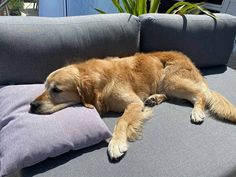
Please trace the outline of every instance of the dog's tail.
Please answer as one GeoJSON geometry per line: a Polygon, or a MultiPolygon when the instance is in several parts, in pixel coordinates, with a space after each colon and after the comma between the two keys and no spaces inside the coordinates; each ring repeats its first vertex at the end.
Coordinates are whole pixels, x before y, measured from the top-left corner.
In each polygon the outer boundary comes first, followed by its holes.
{"type": "Polygon", "coordinates": [[[218,93],[210,89],[207,95],[207,104],[209,111],[214,114],[218,117],[217,118],[225,119],[230,121],[236,123],[236,110],[235,106],[231,103],[224,97],[218,93]]]}
{"type": "Polygon", "coordinates": [[[143,130],[143,126],[145,122],[151,118],[152,114],[151,108],[145,107],[144,107],[141,112],[139,111],[135,111],[135,109],[132,110],[133,115],[135,118],[130,123],[127,128],[127,137],[128,141],[134,141],[142,138],[143,130]]]}

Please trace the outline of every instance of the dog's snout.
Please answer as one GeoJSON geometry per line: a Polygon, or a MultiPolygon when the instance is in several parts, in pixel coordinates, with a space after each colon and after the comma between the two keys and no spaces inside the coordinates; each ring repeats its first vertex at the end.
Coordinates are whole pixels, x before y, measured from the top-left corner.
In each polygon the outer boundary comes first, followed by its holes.
{"type": "Polygon", "coordinates": [[[40,102],[36,101],[34,101],[30,103],[30,106],[33,108],[38,108],[40,106],[40,102]]]}
{"type": "Polygon", "coordinates": [[[36,111],[40,106],[41,105],[40,102],[36,101],[34,101],[30,103],[30,111],[31,113],[35,113],[36,111]]]}

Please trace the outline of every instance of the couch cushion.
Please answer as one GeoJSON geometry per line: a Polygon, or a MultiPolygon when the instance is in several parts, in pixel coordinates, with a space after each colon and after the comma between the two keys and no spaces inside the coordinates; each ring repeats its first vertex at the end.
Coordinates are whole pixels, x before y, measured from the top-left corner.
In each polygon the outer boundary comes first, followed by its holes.
{"type": "Polygon", "coordinates": [[[231,53],[233,47],[233,43],[236,31],[236,17],[230,15],[224,14],[216,14],[217,20],[205,15],[188,15],[180,16],[182,15],[164,14],[148,14],[140,16],[141,24],[141,42],[140,47],[143,52],[159,50],[176,50],[181,51],[188,55],[198,67],[206,67],[226,64],[228,60],[231,53]]]}
{"type": "Polygon", "coordinates": [[[18,169],[35,164],[47,158],[56,156],[71,150],[76,150],[90,146],[110,137],[110,132],[100,117],[95,109],[88,109],[80,106],[70,107],[50,115],[37,115],[28,113],[29,107],[29,103],[43,91],[43,85],[19,85],[17,86],[7,86],[0,89],[0,167],[0,176],[5,175],[18,169]]]}
{"type": "Polygon", "coordinates": [[[0,84],[40,83],[43,82],[47,75],[52,71],[60,67],[73,61],[95,57],[122,56],[132,55],[139,50],[139,39],[140,25],[139,20],[137,17],[126,14],[107,14],[103,15],[97,15],[70,17],[55,18],[37,17],[0,17],[0,84]]]}
{"type": "MultiPolygon", "coordinates": [[[[37,165],[22,170],[20,177],[30,177],[34,176],[41,177],[60,177],[64,176],[69,177],[81,176],[92,177],[110,176],[139,177],[146,177],[150,176],[157,177],[230,177],[236,176],[235,166],[236,168],[236,155],[235,151],[236,143],[236,125],[215,120],[211,116],[207,116],[204,123],[200,125],[195,125],[190,123],[191,105],[181,102],[174,102],[170,103],[164,103],[153,108],[154,114],[153,118],[144,125],[144,132],[143,139],[139,141],[130,144],[129,150],[121,161],[117,163],[110,163],[107,156],[107,145],[104,143],[78,151],[74,151],[52,159],[49,159],[37,165]]],[[[236,105],[236,96],[235,92],[236,80],[236,71],[229,68],[218,67],[203,71],[209,86],[223,95],[236,105]]],[[[119,115],[109,114],[104,119],[107,125],[112,129],[119,115]]]]}

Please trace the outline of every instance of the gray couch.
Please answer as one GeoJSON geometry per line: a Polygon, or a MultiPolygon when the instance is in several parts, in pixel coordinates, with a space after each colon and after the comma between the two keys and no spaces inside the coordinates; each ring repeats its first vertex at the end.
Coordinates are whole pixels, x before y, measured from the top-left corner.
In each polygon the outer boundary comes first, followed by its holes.
{"type": "MultiPolygon", "coordinates": [[[[0,17],[0,85],[42,83],[47,75],[52,71],[68,63],[93,57],[120,56],[132,55],[136,52],[145,52],[157,50],[177,50],[186,53],[201,70],[211,88],[221,93],[236,106],[236,71],[226,66],[228,60],[232,50],[236,29],[236,17],[224,14],[218,14],[216,20],[204,15],[190,15],[182,16],[178,15],[148,14],[137,17],[126,14],[114,14],[110,15],[99,15],[59,18],[13,17],[0,17]]],[[[130,144],[129,152],[117,163],[112,162],[108,159],[105,141],[97,145],[82,150],[72,151],[57,157],[48,159],[40,163],[17,172],[10,176],[29,177],[33,176],[42,177],[83,177],[119,176],[126,177],[130,176],[141,177],[156,176],[171,177],[175,176],[182,177],[231,177],[236,176],[236,154],[235,150],[236,144],[236,124],[215,120],[210,115],[202,125],[195,125],[190,122],[191,105],[183,101],[175,101],[162,104],[153,108],[154,114],[152,119],[146,123],[144,132],[143,139],[130,144]]],[[[114,113],[109,113],[104,118],[105,122],[112,131],[116,119],[119,115],[114,113]]]]}

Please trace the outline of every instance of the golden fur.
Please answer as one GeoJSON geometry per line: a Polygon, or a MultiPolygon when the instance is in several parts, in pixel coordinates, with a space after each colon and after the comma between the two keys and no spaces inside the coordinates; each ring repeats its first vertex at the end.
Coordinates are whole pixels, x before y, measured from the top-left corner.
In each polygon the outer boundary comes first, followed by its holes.
{"type": "Polygon", "coordinates": [[[220,117],[231,121],[236,122],[236,108],[221,95],[209,89],[207,84],[197,68],[194,65],[187,56],[179,52],[170,51],[168,52],[156,52],[144,54],[140,53],[133,56],[122,58],[92,59],[82,63],[69,65],[53,72],[47,78],[45,83],[46,89],[44,93],[34,100],[31,104],[31,112],[42,114],[55,112],[68,106],[80,103],[89,108],[96,108],[100,115],[109,111],[124,112],[118,120],[114,129],[113,135],[108,147],[108,152],[110,157],[115,159],[121,157],[128,149],[127,141],[133,141],[140,137],[142,130],[142,124],[150,117],[150,110],[146,106],[153,106],[159,104],[169,98],[178,98],[190,101],[193,105],[191,120],[194,123],[202,123],[205,116],[204,110],[208,107],[210,111],[220,117]]]}

